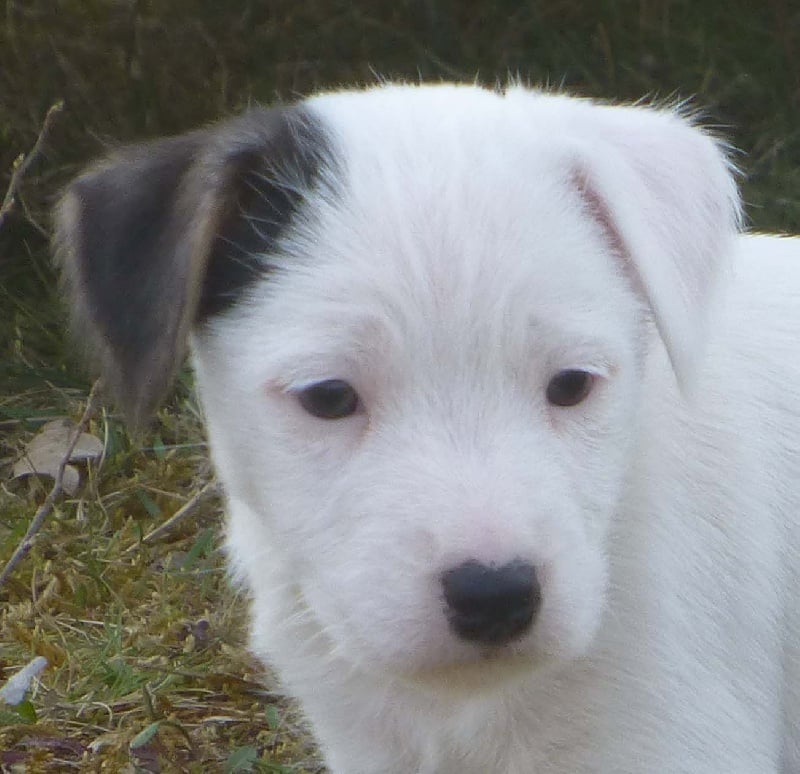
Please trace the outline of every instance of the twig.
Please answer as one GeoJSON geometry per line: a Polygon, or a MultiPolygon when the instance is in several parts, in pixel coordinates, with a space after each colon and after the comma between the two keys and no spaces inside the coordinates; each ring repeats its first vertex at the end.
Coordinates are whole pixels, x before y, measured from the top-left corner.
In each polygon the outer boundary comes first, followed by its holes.
{"type": "MultiPolygon", "coordinates": [[[[199,503],[203,501],[206,497],[217,492],[218,488],[218,483],[214,480],[207,483],[197,492],[167,520],[147,534],[141,539],[141,543],[150,543],[160,538],[172,529],[176,524],[182,520],[196,508],[199,503]]],[[[136,550],[141,544],[137,543],[128,547],[125,553],[130,553],[136,550]]]]}
{"type": "Polygon", "coordinates": [[[2,228],[4,221],[13,209],[17,199],[21,182],[36,158],[40,155],[57,116],[63,111],[64,103],[62,99],[52,105],[47,111],[39,134],[32,148],[27,155],[21,153],[13,163],[11,179],[0,207],[0,228],[2,228]]]}
{"type": "Polygon", "coordinates": [[[71,439],[61,460],[55,476],[53,486],[32,520],[26,533],[0,574],[0,588],[4,584],[19,563],[27,554],[33,546],[35,537],[54,507],[56,501],[63,491],[63,481],[64,471],[69,462],[75,447],[81,435],[85,431],[94,412],[99,385],[99,380],[94,383],[88,397],[83,415],[74,429],[71,439]]]}

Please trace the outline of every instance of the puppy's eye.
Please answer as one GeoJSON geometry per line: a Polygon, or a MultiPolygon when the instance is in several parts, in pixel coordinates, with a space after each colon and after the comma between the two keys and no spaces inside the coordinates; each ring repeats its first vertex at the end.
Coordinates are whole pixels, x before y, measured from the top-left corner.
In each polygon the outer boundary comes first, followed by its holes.
{"type": "Polygon", "coordinates": [[[567,407],[576,405],[583,401],[590,393],[594,383],[594,378],[592,374],[583,370],[567,369],[559,372],[551,379],[547,387],[546,395],[549,403],[554,406],[567,407]]]}
{"type": "Polygon", "coordinates": [[[299,391],[297,396],[300,404],[309,414],[322,419],[337,419],[346,417],[353,414],[357,410],[359,402],[358,395],[353,387],[344,380],[336,379],[330,379],[313,384],[299,391]]]}

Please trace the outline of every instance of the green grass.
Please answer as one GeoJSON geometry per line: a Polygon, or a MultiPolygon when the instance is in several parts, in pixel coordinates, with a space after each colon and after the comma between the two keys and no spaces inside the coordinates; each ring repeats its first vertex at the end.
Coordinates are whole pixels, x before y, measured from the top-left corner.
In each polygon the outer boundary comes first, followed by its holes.
{"type": "MultiPolygon", "coordinates": [[[[222,4],[213,0],[119,3],[106,0],[30,0],[5,4],[0,34],[0,190],[17,155],[32,146],[47,108],[62,97],[66,105],[42,157],[33,165],[20,192],[27,214],[17,210],[0,231],[0,566],[12,554],[47,491],[48,482],[10,479],[11,466],[44,421],[57,416],[80,416],[89,385],[64,336],[64,318],[47,244],[48,212],[60,186],[110,139],[125,140],[184,130],[257,101],[267,102],[339,83],[372,82],[376,74],[411,79],[505,79],[509,74],[534,83],[561,84],[581,94],[621,99],[692,94],[744,154],[739,158],[750,223],[760,229],[800,231],[800,11],[791,0],[760,4],[738,0],[615,0],[523,2],[504,0],[402,0],[390,3],[300,0],[222,4]]],[[[0,754],[25,771],[315,771],[314,750],[295,710],[246,652],[246,604],[229,588],[220,554],[221,504],[210,498],[157,541],[141,541],[201,489],[212,475],[188,379],[187,375],[147,435],[132,441],[114,414],[98,412],[89,429],[107,443],[103,465],[89,467],[76,497],[60,499],[29,554],[0,591],[0,684],[37,654],[51,663],[19,712],[0,706],[0,754]]]]}
{"type": "MultiPolygon", "coordinates": [[[[0,754],[22,758],[30,771],[71,769],[120,771],[130,762],[148,772],[159,764],[175,771],[315,771],[313,750],[289,703],[264,691],[273,682],[244,650],[246,607],[227,584],[219,548],[220,504],[214,497],[201,502],[193,513],[152,545],[141,540],[196,492],[210,476],[205,447],[192,408],[179,404],[160,415],[157,430],[144,445],[131,443],[117,419],[101,413],[89,429],[99,437],[111,439],[102,467],[86,469],[84,485],[76,499],[63,498],[39,535],[35,547],[0,593],[0,675],[9,675],[37,654],[50,661],[41,683],[19,713],[6,706],[0,716],[0,754]]],[[[4,561],[20,539],[49,481],[25,480],[7,483],[0,497],[0,560],[4,561]]],[[[14,432],[20,446],[36,431],[32,428],[14,432]]]]}

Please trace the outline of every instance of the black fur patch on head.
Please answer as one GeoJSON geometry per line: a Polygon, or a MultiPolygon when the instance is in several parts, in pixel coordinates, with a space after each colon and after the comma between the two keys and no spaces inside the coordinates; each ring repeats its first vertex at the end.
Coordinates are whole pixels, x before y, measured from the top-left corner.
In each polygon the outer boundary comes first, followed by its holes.
{"type": "Polygon", "coordinates": [[[77,334],[98,362],[105,381],[130,420],[136,425],[155,409],[181,362],[190,328],[230,308],[248,285],[264,275],[264,254],[272,253],[307,195],[316,187],[321,167],[334,161],[323,127],[302,107],[252,111],[211,128],[121,150],[79,177],[68,189],[56,211],[55,244],[77,334]]]}
{"type": "Polygon", "coordinates": [[[303,202],[304,196],[316,188],[322,166],[333,167],[333,156],[323,129],[299,108],[291,111],[256,111],[247,117],[255,123],[255,130],[260,134],[268,127],[269,138],[265,147],[245,147],[228,156],[226,163],[231,171],[227,196],[228,211],[223,217],[212,247],[197,316],[201,322],[230,308],[240,296],[243,289],[263,274],[266,265],[261,257],[278,249],[278,242],[303,202]]]}

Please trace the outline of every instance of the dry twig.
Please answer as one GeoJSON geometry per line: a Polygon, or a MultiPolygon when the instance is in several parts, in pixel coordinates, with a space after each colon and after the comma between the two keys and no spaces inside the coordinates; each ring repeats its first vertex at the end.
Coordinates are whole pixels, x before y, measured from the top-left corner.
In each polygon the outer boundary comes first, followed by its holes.
{"type": "Polygon", "coordinates": [[[62,458],[55,476],[53,486],[32,520],[26,533],[5,566],[0,574],[0,588],[4,584],[19,563],[27,554],[33,546],[35,537],[53,509],[58,498],[63,493],[63,484],[64,470],[69,462],[75,447],[81,435],[85,431],[94,412],[96,399],[100,383],[98,379],[94,384],[88,397],[83,415],[74,429],[71,439],[62,458]]]}
{"type": "MultiPolygon", "coordinates": [[[[167,520],[142,538],[141,543],[151,543],[166,534],[178,523],[188,515],[209,495],[214,494],[218,491],[218,484],[216,480],[212,480],[206,484],[197,492],[167,520]]],[[[130,553],[134,551],[139,547],[139,542],[130,546],[126,549],[126,553],[130,553]]]]}
{"type": "Polygon", "coordinates": [[[56,119],[63,110],[64,102],[60,100],[52,105],[47,112],[38,136],[31,150],[27,154],[20,154],[13,164],[11,178],[0,208],[0,228],[2,228],[5,220],[14,208],[22,181],[34,161],[41,153],[56,119]]]}

